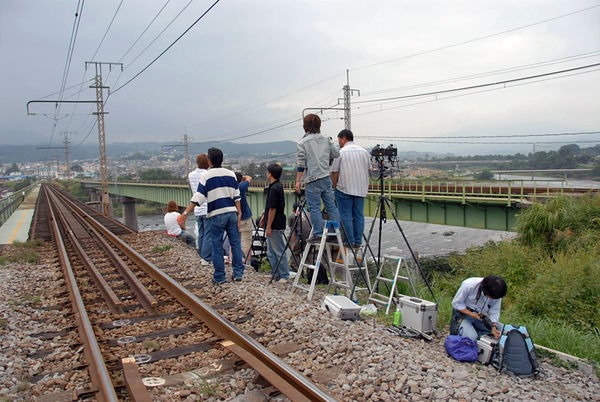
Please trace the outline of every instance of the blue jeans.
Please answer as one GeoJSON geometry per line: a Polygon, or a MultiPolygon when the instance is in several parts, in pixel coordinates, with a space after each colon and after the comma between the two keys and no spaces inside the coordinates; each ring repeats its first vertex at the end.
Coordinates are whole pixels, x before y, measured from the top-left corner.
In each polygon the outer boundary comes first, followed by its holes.
{"type": "Polygon", "coordinates": [[[364,198],[347,194],[335,189],[335,197],[341,220],[349,245],[358,246],[362,244],[363,233],[365,224],[364,221],[364,198]]]}
{"type": "Polygon", "coordinates": [[[332,184],[330,177],[326,177],[307,183],[306,188],[306,201],[310,210],[310,215],[314,236],[322,236],[323,230],[323,218],[321,212],[321,200],[322,200],[328,215],[328,220],[339,222],[339,214],[336,206],[335,205],[332,184]]]}
{"type": "Polygon", "coordinates": [[[176,237],[181,240],[182,240],[189,246],[194,247],[196,242],[196,240],[193,234],[185,230],[184,230],[176,237]]]}
{"type": "Polygon", "coordinates": [[[284,234],[284,230],[272,230],[271,236],[266,238],[267,246],[267,255],[271,268],[271,273],[276,278],[282,278],[289,279],[289,270],[288,259],[286,253],[286,242],[284,234]]]}
{"type": "Polygon", "coordinates": [[[197,247],[198,255],[205,260],[209,262],[211,261],[212,253],[212,243],[210,240],[209,225],[209,221],[206,217],[206,215],[196,216],[197,222],[198,236],[197,243],[197,247]]]}
{"type": "MultiPolygon", "coordinates": [[[[484,324],[481,320],[477,320],[469,316],[465,316],[462,321],[459,327],[458,332],[459,335],[467,337],[475,341],[481,336],[488,335],[492,332],[484,324]]],[[[496,323],[496,328],[502,333],[503,324],[499,323],[496,323]]]]}
{"type": "Polygon", "coordinates": [[[220,214],[209,218],[210,224],[210,237],[212,241],[212,261],[214,268],[214,274],[213,279],[217,282],[224,282],[226,277],[223,254],[223,234],[227,233],[231,247],[233,263],[232,264],[234,278],[243,278],[244,266],[242,262],[242,255],[240,239],[240,234],[238,228],[238,224],[237,213],[233,212],[228,213],[220,214]]]}

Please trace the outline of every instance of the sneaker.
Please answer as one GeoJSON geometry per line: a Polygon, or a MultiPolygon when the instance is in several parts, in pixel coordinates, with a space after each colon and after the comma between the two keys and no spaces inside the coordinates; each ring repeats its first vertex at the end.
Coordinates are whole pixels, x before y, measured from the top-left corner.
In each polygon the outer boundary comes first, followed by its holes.
{"type": "Polygon", "coordinates": [[[227,280],[226,279],[221,281],[217,281],[213,279],[212,282],[213,285],[218,286],[222,285],[227,283],[227,280]]]}
{"type": "Polygon", "coordinates": [[[206,260],[202,258],[200,258],[200,265],[203,266],[208,266],[213,264],[211,262],[206,260]]]}
{"type": "Polygon", "coordinates": [[[311,244],[317,244],[321,243],[322,236],[317,236],[313,235],[308,239],[308,243],[311,244]]]}
{"type": "Polygon", "coordinates": [[[235,282],[242,282],[242,277],[234,277],[233,280],[235,282]]]}
{"type": "Polygon", "coordinates": [[[229,265],[230,263],[230,258],[228,256],[224,256],[224,263],[225,265],[229,265]]]}
{"type": "Polygon", "coordinates": [[[288,279],[286,278],[279,278],[281,279],[277,280],[277,283],[287,283],[288,281],[288,279]]]}

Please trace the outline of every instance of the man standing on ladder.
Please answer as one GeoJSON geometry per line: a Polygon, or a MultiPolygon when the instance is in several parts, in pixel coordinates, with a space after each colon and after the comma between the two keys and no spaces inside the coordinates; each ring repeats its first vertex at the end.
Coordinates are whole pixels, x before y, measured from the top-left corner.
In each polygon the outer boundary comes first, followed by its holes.
{"type": "Polygon", "coordinates": [[[368,192],[369,180],[370,155],[365,149],[354,143],[353,132],[345,128],[337,135],[340,148],[339,157],[334,160],[331,169],[332,184],[335,191],[335,197],[341,220],[346,236],[345,240],[350,247],[361,248],[364,229],[364,202],[368,192]]]}
{"type": "Polygon", "coordinates": [[[329,171],[332,160],[339,156],[339,151],[331,139],[322,135],[320,131],[321,119],[316,114],[309,114],[304,117],[303,124],[305,135],[299,142],[297,146],[297,160],[296,191],[299,195],[302,182],[306,182],[306,200],[310,210],[310,215],[313,228],[313,234],[309,240],[310,243],[320,243],[323,232],[323,219],[321,213],[321,199],[330,220],[339,222],[339,213],[334,201],[332,185],[329,171]]]}

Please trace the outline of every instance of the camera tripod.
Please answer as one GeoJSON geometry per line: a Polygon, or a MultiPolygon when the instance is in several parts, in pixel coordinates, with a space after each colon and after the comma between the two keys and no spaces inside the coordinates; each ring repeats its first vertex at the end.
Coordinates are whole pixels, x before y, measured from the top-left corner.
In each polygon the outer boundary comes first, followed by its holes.
{"type": "MultiPolygon", "coordinates": [[[[303,235],[305,230],[303,222],[307,222],[309,226],[309,233],[311,225],[309,218],[305,210],[306,200],[304,196],[296,193],[296,201],[294,205],[294,217],[290,226],[290,237],[283,236],[286,238],[286,243],[284,247],[284,253],[289,249],[292,257],[297,267],[300,267],[300,258],[295,254],[290,245],[293,236],[296,236],[296,238],[299,243],[300,250],[303,250],[306,245],[306,242],[303,235]]],[[[283,255],[280,255],[276,264],[272,270],[273,272],[269,283],[271,283],[279,277],[279,269],[283,255]]],[[[318,280],[321,282],[327,282],[327,275],[323,271],[319,270],[319,276],[318,280]]]]}
{"type": "Polygon", "coordinates": [[[383,263],[381,257],[382,235],[382,224],[387,222],[387,218],[386,207],[391,214],[398,229],[401,234],[414,262],[418,269],[420,275],[431,293],[434,300],[437,303],[434,293],[423,272],[419,262],[413,251],[401,226],[398,221],[394,212],[394,206],[390,200],[384,194],[383,178],[387,168],[384,163],[384,158],[380,156],[374,156],[378,166],[378,174],[379,188],[380,192],[377,207],[366,238],[366,246],[376,262],[378,271],[380,270],[383,263]],[[378,233],[377,256],[375,256],[370,245],[370,241],[377,218],[379,223],[378,233]]]}

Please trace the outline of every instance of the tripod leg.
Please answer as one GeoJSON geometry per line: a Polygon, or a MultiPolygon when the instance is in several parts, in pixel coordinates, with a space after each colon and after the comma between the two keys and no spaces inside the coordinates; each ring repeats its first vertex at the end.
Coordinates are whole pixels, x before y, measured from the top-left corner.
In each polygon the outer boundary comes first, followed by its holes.
{"type": "Polygon", "coordinates": [[[391,204],[389,200],[384,197],[385,202],[390,211],[397,226],[412,257],[412,258],[416,265],[422,278],[431,294],[435,302],[437,303],[434,293],[422,270],[421,266],[408,241],[403,230],[400,225],[397,219],[391,204]]]}

